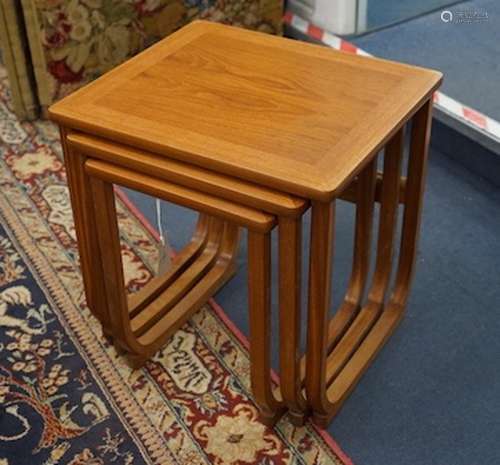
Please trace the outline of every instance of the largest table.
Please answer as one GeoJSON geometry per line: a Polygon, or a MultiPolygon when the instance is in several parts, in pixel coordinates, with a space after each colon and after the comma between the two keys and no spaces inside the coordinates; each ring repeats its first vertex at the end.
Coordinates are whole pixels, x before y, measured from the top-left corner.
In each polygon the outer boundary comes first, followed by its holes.
{"type": "MultiPolygon", "coordinates": [[[[442,80],[441,73],[402,64],[338,52],[321,47],[207,22],[194,22],[50,108],[50,114],[62,127],[63,146],[68,147],[68,134],[78,132],[124,148],[132,148],[161,160],[177,160],[195,169],[208,170],[251,189],[262,189],[296,203],[299,220],[307,204],[312,206],[311,239],[309,269],[307,351],[299,367],[300,317],[300,222],[283,220],[282,253],[293,255],[279,271],[295,285],[280,295],[290,303],[291,335],[280,339],[280,351],[293,354],[297,362],[286,374],[291,383],[283,386],[284,401],[297,419],[311,411],[314,421],[325,427],[400,319],[408,297],[415,260],[431,122],[432,94],[442,80]],[[353,267],[345,299],[333,318],[329,320],[335,205],[340,197],[356,202],[353,267]],[[369,272],[375,211],[379,214],[374,271],[369,272]],[[404,130],[409,127],[411,135],[406,176],[402,176],[405,142],[404,130]],[[396,244],[398,205],[403,204],[399,248],[396,244]],[[383,152],[383,171],[377,171],[378,157],[383,152]],[[394,252],[396,248],[400,254],[394,274],[394,252]]],[[[86,158],[65,152],[75,205],[92,200],[78,198],[79,186],[87,181],[86,158]]],[[[273,221],[265,205],[256,205],[270,228],[273,221]]],[[[254,208],[256,204],[237,197],[234,202],[254,208]]],[[[95,266],[87,244],[87,268],[95,266]]],[[[85,224],[77,226],[85,242],[85,224]]]]}

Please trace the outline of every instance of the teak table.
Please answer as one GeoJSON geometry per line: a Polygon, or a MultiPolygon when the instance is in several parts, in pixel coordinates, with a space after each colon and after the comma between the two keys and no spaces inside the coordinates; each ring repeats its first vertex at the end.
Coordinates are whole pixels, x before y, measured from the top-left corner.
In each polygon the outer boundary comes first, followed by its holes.
{"type": "Polygon", "coordinates": [[[414,267],[431,122],[432,94],[442,80],[441,73],[396,63],[337,52],[317,46],[206,22],[194,22],[50,108],[50,115],[60,125],[88,305],[103,327],[104,333],[135,367],[141,365],[233,274],[239,227],[248,228],[249,303],[252,389],[263,420],[271,425],[287,408],[294,423],[300,424],[309,413],[320,427],[329,422],[401,318],[408,296],[414,267]],[[192,240],[177,256],[170,270],[130,297],[125,294],[112,183],[124,185],[200,211],[199,220],[192,240]],[[352,273],[342,305],[329,321],[335,204],[338,198],[356,203],[356,214],[352,273]],[[279,236],[280,388],[273,388],[270,376],[270,233],[277,224],[279,236]],[[310,205],[312,210],[306,354],[300,358],[302,217],[310,205]],[[373,274],[370,257],[375,212],[379,218],[373,274]],[[411,136],[406,175],[402,176],[406,126],[410,127],[411,136]],[[400,203],[403,217],[399,245],[395,241],[400,203]],[[396,272],[392,273],[396,249],[400,251],[396,272]],[[377,172],[377,162],[383,151],[383,171],[377,172]]]}

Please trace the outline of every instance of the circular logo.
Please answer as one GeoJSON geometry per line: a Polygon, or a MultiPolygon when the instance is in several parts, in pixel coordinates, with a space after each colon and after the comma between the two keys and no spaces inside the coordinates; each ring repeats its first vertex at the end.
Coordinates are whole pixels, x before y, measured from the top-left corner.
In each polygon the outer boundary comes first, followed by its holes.
{"type": "Polygon", "coordinates": [[[448,10],[444,10],[441,14],[441,20],[446,23],[452,22],[453,18],[453,14],[452,12],[448,10]]]}

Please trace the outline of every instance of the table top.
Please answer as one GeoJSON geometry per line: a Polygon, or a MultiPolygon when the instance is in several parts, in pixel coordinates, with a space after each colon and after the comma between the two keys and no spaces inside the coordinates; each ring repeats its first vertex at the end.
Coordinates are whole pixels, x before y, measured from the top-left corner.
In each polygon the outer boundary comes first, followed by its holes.
{"type": "Polygon", "coordinates": [[[443,76],[439,72],[392,62],[335,51],[328,48],[208,22],[195,21],[97,80],[55,104],[49,110],[50,117],[65,127],[73,128],[267,186],[312,199],[327,200],[338,194],[370,158],[380,150],[394,132],[417,110],[440,84],[443,76]]]}

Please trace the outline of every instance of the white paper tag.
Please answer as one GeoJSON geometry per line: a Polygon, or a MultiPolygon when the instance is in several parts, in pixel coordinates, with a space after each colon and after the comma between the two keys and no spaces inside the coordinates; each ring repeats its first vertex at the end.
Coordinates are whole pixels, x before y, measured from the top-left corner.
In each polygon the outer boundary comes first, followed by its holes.
{"type": "Polygon", "coordinates": [[[157,275],[161,275],[168,271],[171,265],[170,247],[166,244],[160,242],[158,243],[159,253],[158,266],[157,275]]]}
{"type": "Polygon", "coordinates": [[[171,264],[171,251],[168,239],[163,229],[162,218],[162,207],[160,199],[156,199],[156,214],[157,224],[159,235],[158,249],[159,253],[157,274],[159,275],[163,274],[170,268],[171,264]]]}

